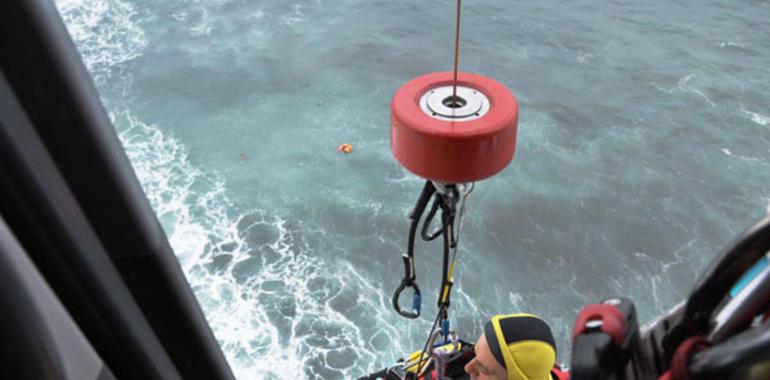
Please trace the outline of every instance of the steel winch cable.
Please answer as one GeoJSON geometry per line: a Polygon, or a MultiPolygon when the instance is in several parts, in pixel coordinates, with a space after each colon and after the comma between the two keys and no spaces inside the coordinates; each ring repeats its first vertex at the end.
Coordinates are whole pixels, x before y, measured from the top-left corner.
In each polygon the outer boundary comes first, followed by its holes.
{"type": "Polygon", "coordinates": [[[459,52],[460,23],[461,7],[461,0],[457,0],[456,21],[455,45],[454,54],[454,65],[453,88],[452,103],[455,107],[459,106],[457,99],[457,78],[458,74],[459,52]]]}

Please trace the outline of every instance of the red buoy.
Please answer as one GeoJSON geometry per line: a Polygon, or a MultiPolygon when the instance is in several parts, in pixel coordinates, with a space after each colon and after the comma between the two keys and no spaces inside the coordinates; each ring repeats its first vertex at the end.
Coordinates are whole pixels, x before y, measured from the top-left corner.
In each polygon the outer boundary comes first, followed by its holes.
{"type": "Polygon", "coordinates": [[[518,116],[518,104],[512,93],[504,86],[491,78],[468,73],[459,73],[457,84],[457,99],[452,96],[453,72],[437,72],[417,77],[404,85],[396,92],[391,105],[391,146],[394,156],[407,170],[423,178],[444,183],[464,183],[477,181],[492,176],[506,167],[512,159],[515,151],[518,116]]]}

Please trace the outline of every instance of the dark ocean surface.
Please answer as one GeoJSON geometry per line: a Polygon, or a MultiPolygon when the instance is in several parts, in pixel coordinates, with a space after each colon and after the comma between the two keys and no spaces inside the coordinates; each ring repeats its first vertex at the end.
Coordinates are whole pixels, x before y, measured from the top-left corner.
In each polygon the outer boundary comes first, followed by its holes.
{"type": "MultiPolygon", "coordinates": [[[[410,210],[421,189],[422,180],[402,169],[389,152],[390,100],[397,88],[416,76],[453,67],[454,1],[358,0],[57,0],[58,6],[92,76],[137,173],[221,345],[239,379],[343,379],[375,370],[422,346],[434,314],[441,259],[440,243],[418,244],[417,271],[424,296],[424,318],[418,322],[401,318],[390,307],[390,296],[400,281],[410,210]],[[334,151],[341,142],[354,145],[349,156],[334,151]]],[[[520,117],[517,153],[511,165],[495,177],[478,183],[468,203],[450,316],[454,327],[468,341],[479,336],[484,319],[498,313],[531,312],[543,316],[555,329],[561,362],[569,361],[568,332],[580,306],[621,294],[635,300],[642,321],[648,321],[682,300],[701,269],[723,246],[768,212],[770,167],[770,5],[767,1],[532,1],[481,0],[464,2],[459,69],[492,77],[509,87],[520,100],[520,117]]]]}

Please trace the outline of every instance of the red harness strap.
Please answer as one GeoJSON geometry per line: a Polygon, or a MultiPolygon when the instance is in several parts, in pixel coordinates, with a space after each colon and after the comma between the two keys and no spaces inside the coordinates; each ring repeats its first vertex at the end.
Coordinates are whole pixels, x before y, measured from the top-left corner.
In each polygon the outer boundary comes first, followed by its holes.
{"type": "Polygon", "coordinates": [[[705,339],[699,336],[694,336],[685,340],[676,350],[671,362],[671,370],[667,372],[657,380],[690,380],[689,372],[687,367],[690,357],[697,352],[709,347],[709,342],[705,339]]]}
{"type": "Polygon", "coordinates": [[[557,366],[555,366],[551,371],[552,378],[555,380],[569,380],[570,376],[568,372],[562,370],[557,366]]]}

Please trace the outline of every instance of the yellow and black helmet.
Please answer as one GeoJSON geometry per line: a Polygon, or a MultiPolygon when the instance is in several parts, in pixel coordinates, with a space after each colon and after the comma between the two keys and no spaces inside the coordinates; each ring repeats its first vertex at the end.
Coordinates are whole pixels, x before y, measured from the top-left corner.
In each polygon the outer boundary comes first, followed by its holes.
{"type": "Polygon", "coordinates": [[[484,334],[489,347],[496,360],[506,369],[508,380],[551,380],[551,372],[556,360],[556,347],[550,327],[540,318],[531,314],[512,314],[508,315],[497,315],[487,322],[484,329],[484,334]]]}

